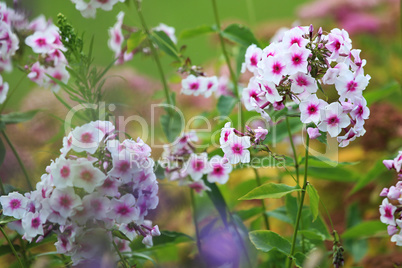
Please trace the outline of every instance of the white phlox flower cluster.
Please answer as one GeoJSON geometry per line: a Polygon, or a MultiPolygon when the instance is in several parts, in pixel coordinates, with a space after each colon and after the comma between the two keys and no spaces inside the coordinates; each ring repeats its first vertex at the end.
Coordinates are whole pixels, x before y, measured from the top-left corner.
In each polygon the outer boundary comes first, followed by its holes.
{"type": "Polygon", "coordinates": [[[66,68],[68,63],[63,53],[66,49],[60,39],[59,28],[50,21],[47,21],[45,17],[42,15],[32,21],[29,25],[29,30],[33,33],[24,40],[26,45],[32,48],[33,52],[39,55],[38,61],[25,68],[29,70],[28,78],[40,86],[50,88],[55,92],[59,92],[60,86],[49,77],[50,76],[64,83],[68,82],[70,76],[66,68]]]}
{"type": "Polygon", "coordinates": [[[205,190],[210,190],[209,186],[206,186],[202,178],[205,174],[209,183],[216,183],[225,184],[228,180],[233,167],[222,157],[218,155],[214,155],[209,160],[207,153],[196,153],[196,149],[194,145],[199,139],[194,131],[189,131],[191,132],[184,133],[171,144],[164,145],[164,150],[160,164],[165,170],[165,176],[170,180],[178,180],[181,185],[187,185],[198,193],[201,193],[205,190]]]}
{"type": "Polygon", "coordinates": [[[214,92],[217,97],[219,94],[218,89],[219,85],[218,78],[215,76],[210,77],[200,76],[196,76],[192,74],[191,74],[186,77],[186,78],[182,80],[181,84],[182,86],[181,93],[187,95],[199,96],[200,95],[204,96],[206,98],[210,97],[214,92]]]}
{"type": "MultiPolygon", "coordinates": [[[[385,188],[381,191],[380,196],[385,197],[379,209],[381,222],[382,222],[388,225],[387,228],[388,233],[391,237],[391,241],[396,243],[398,246],[402,246],[402,213],[401,215],[402,207],[402,181],[398,181],[395,186],[391,186],[390,188],[385,188]]],[[[398,176],[398,180],[402,179],[402,151],[399,151],[398,156],[393,159],[389,160],[384,160],[383,162],[387,169],[396,171],[398,176]]]]}
{"type": "Polygon", "coordinates": [[[344,147],[356,138],[365,134],[364,123],[370,113],[365,99],[362,94],[369,82],[370,76],[364,74],[363,68],[367,61],[360,58],[360,49],[352,49],[352,42],[347,32],[336,28],[324,35],[321,29],[313,36],[313,27],[302,27],[298,26],[284,32],[280,41],[274,42],[262,49],[253,44],[247,48],[242,71],[248,70],[254,74],[249,83],[242,93],[242,100],[247,110],[254,110],[260,113],[268,122],[271,118],[265,109],[281,110],[285,108],[285,103],[292,101],[299,104],[301,122],[313,125],[309,132],[311,138],[317,138],[323,132],[328,133],[332,137],[337,137],[340,147],[344,147]],[[319,97],[325,94],[326,86],[334,85],[339,97],[334,101],[329,103],[319,97]]]}
{"type": "Polygon", "coordinates": [[[155,209],[158,204],[158,185],[154,171],[154,161],[150,158],[151,148],[140,139],[134,140],[126,139],[121,143],[116,139],[115,128],[111,122],[105,121],[95,121],[75,128],[64,138],[60,156],[49,165],[37,184],[36,189],[23,195],[16,191],[0,197],[4,215],[11,216],[19,220],[9,224],[10,228],[16,230],[28,241],[35,239],[39,241],[53,233],[57,234],[57,240],[55,244],[58,253],[71,256],[74,265],[95,259],[100,258],[105,245],[112,245],[111,238],[122,248],[129,249],[127,240],[123,240],[112,236],[112,231],[120,230],[128,239],[132,240],[139,236],[143,236],[142,242],[147,246],[152,246],[152,237],[160,234],[158,227],[153,225],[146,217],[149,211],[155,209]],[[102,233],[108,243],[97,243],[98,233],[102,233]]]}

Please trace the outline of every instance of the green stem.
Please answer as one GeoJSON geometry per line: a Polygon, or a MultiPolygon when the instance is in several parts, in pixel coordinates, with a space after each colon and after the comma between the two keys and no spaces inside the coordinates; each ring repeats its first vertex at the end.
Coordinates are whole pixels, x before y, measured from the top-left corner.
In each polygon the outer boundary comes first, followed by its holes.
{"type": "MultiPolygon", "coordinates": [[[[231,78],[234,88],[234,94],[238,101],[239,102],[241,102],[240,96],[239,94],[238,83],[236,75],[231,65],[230,59],[227,51],[225,46],[224,39],[222,34],[220,21],[217,7],[216,0],[212,0],[213,9],[214,13],[215,20],[218,30],[218,32],[221,48],[230,73],[231,78]]],[[[241,128],[243,128],[243,118],[244,118],[242,109],[240,108],[239,118],[240,117],[241,128]]]]}
{"type": "Polygon", "coordinates": [[[18,255],[18,254],[14,247],[12,243],[5,232],[2,226],[0,226],[0,230],[3,235],[7,241],[13,253],[17,259],[19,263],[20,267],[24,268],[25,267],[22,261],[18,255]]]}
{"type": "Polygon", "coordinates": [[[26,169],[18,153],[10,140],[4,130],[3,129],[2,133],[6,141],[10,147],[14,154],[23,172],[27,183],[30,191],[34,190],[32,185],[26,169]]]}
{"type": "Polygon", "coordinates": [[[122,255],[116,244],[112,238],[112,243],[114,248],[118,255],[124,268],[128,268],[130,267],[126,262],[125,258],[122,255]]]}
{"type": "Polygon", "coordinates": [[[304,179],[302,191],[301,196],[301,201],[298,209],[295,227],[294,226],[294,231],[292,239],[292,244],[289,259],[287,260],[288,264],[287,267],[290,268],[292,265],[293,261],[293,257],[295,250],[297,235],[299,225],[302,213],[304,200],[308,183],[307,179],[308,165],[308,161],[309,141],[309,137],[307,136],[306,146],[305,155],[305,166],[304,179]]]}
{"type": "Polygon", "coordinates": [[[190,193],[191,203],[193,211],[193,220],[195,228],[196,236],[196,242],[197,246],[201,259],[203,259],[203,255],[204,256],[202,251],[200,235],[197,219],[197,212],[196,205],[195,201],[194,190],[190,188],[190,193]]]}
{"type": "Polygon", "coordinates": [[[0,183],[1,195],[5,195],[6,193],[2,180],[2,178],[0,178],[0,183]]]}
{"type": "MultiPolygon", "coordinates": [[[[262,213],[266,230],[269,230],[270,228],[268,217],[266,213],[266,208],[264,200],[265,199],[261,199],[261,204],[263,211],[262,213]]],[[[262,185],[261,180],[259,176],[258,171],[256,168],[253,168],[255,175],[256,181],[258,186],[260,186],[262,185]]]]}
{"type": "Polygon", "coordinates": [[[150,48],[153,56],[156,63],[159,74],[163,85],[164,91],[166,97],[166,101],[169,106],[173,105],[170,94],[169,93],[169,89],[165,75],[160,61],[158,53],[155,48],[151,38],[151,34],[142,13],[142,9],[141,5],[140,0],[134,0],[134,3],[142,26],[147,36],[147,38],[150,44],[150,48]]]}
{"type": "Polygon", "coordinates": [[[26,252],[27,252],[26,249],[26,245],[24,240],[23,240],[21,235],[18,235],[20,242],[22,250],[22,255],[25,263],[28,264],[29,267],[29,263],[26,252]]]}

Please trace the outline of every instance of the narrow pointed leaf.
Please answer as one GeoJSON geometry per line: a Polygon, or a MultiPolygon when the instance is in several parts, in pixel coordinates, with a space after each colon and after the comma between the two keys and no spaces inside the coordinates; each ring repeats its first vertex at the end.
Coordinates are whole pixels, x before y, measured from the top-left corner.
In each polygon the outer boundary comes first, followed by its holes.
{"type": "Polygon", "coordinates": [[[319,196],[317,190],[310,184],[308,184],[307,187],[307,192],[309,196],[310,200],[310,209],[313,217],[313,221],[315,221],[317,219],[319,212],[319,196]]]}
{"type": "Polygon", "coordinates": [[[242,200],[263,199],[268,198],[280,198],[290,193],[297,191],[301,191],[301,189],[297,186],[289,186],[285,184],[268,183],[263,185],[262,185],[252,190],[238,200],[242,200]]]}
{"type": "Polygon", "coordinates": [[[274,232],[267,230],[259,230],[257,231],[253,231],[249,233],[249,237],[251,241],[257,249],[264,252],[268,252],[274,249],[275,249],[285,254],[285,255],[289,255],[291,249],[291,245],[290,242],[278,234],[274,232]]]}

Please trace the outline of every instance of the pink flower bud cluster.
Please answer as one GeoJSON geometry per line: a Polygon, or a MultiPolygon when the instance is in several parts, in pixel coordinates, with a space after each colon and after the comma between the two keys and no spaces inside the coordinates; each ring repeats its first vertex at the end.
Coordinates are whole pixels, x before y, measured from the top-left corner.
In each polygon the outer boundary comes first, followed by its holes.
{"type": "MultiPolygon", "coordinates": [[[[151,148],[140,139],[135,141],[127,139],[121,143],[116,139],[115,128],[111,122],[105,121],[96,121],[75,128],[64,138],[60,156],[47,167],[34,191],[23,194],[16,192],[0,197],[4,215],[11,216],[19,220],[10,224],[9,227],[15,229],[28,241],[34,240],[38,241],[56,232],[58,240],[55,244],[58,252],[70,256],[75,264],[99,257],[100,251],[104,248],[93,241],[99,238],[91,236],[101,230],[111,246],[112,230],[119,230],[128,238],[132,240],[138,236],[143,236],[143,243],[148,246],[152,246],[152,236],[160,235],[158,226],[152,227],[152,223],[145,219],[149,211],[156,208],[158,204],[158,184],[153,170],[154,162],[150,157],[151,148]]],[[[120,240],[116,244],[128,246],[128,241],[120,240]]]]}
{"type": "Polygon", "coordinates": [[[113,9],[113,6],[119,2],[124,2],[124,0],[71,0],[72,3],[75,4],[75,8],[80,11],[83,17],[88,18],[95,18],[97,9],[101,9],[105,11],[109,11],[113,9]]]}
{"type": "MultiPolygon", "coordinates": [[[[396,243],[398,246],[402,246],[402,213],[401,215],[402,207],[402,181],[398,181],[396,185],[389,188],[385,188],[381,191],[380,196],[385,197],[383,200],[382,205],[380,205],[379,211],[381,215],[380,217],[380,221],[388,225],[387,229],[388,233],[391,237],[391,241],[396,243]]],[[[394,169],[398,175],[398,179],[402,179],[402,151],[400,151],[397,157],[391,160],[384,160],[383,162],[386,167],[390,170],[394,169]]]]}
{"type": "Polygon", "coordinates": [[[29,24],[29,30],[33,33],[24,40],[26,45],[32,48],[33,52],[39,55],[37,61],[31,65],[25,67],[29,70],[28,78],[40,86],[51,88],[55,92],[59,92],[60,86],[48,77],[50,76],[65,83],[67,83],[69,79],[69,74],[66,68],[68,63],[62,52],[67,50],[63,45],[60,39],[59,29],[51,21],[47,21],[43,15],[41,15],[29,24]]]}
{"type": "Polygon", "coordinates": [[[268,130],[261,127],[253,130],[250,127],[246,126],[248,132],[243,133],[231,127],[231,123],[227,122],[221,131],[220,142],[220,147],[224,153],[224,160],[228,161],[231,164],[246,163],[250,163],[250,151],[247,149],[253,145],[257,145],[264,141],[268,132],[268,130]]]}
{"type": "Polygon", "coordinates": [[[171,144],[164,145],[164,151],[160,162],[161,166],[165,168],[165,176],[171,180],[178,180],[181,185],[187,185],[198,193],[201,193],[205,190],[210,190],[210,188],[206,186],[202,178],[205,174],[207,179],[211,183],[216,183],[225,184],[228,180],[233,167],[225,159],[218,155],[214,155],[209,160],[206,152],[197,154],[194,144],[198,141],[197,133],[193,132],[184,133],[171,144]]]}
{"type": "Polygon", "coordinates": [[[367,86],[370,79],[370,75],[364,75],[363,68],[367,61],[360,58],[360,50],[352,48],[352,42],[346,30],[334,29],[326,35],[320,30],[313,36],[313,27],[302,27],[298,26],[284,32],[281,39],[262,49],[253,44],[246,50],[242,71],[248,70],[254,74],[242,94],[242,100],[247,110],[254,110],[260,113],[268,122],[271,118],[265,109],[281,110],[285,108],[285,103],[292,101],[299,105],[301,123],[312,123],[320,132],[328,132],[331,137],[337,137],[340,147],[345,147],[352,141],[365,133],[364,124],[370,113],[362,93],[367,86]],[[326,95],[327,87],[323,85],[334,85],[339,97],[334,101],[329,103],[317,96],[326,95]]]}

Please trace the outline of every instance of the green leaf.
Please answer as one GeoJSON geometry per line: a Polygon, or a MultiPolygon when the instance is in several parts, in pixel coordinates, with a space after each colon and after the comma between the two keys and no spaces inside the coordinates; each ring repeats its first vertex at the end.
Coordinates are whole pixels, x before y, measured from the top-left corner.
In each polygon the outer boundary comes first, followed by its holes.
{"type": "Polygon", "coordinates": [[[210,191],[206,191],[208,195],[208,196],[214,205],[218,212],[225,226],[227,226],[227,206],[225,200],[216,184],[208,182],[206,178],[206,174],[203,177],[204,184],[212,190],[210,191]]]}
{"type": "Polygon", "coordinates": [[[218,111],[221,116],[228,116],[232,111],[237,102],[238,101],[234,98],[230,96],[221,95],[218,100],[217,107],[218,111]]]}
{"type": "MultiPolygon", "coordinates": [[[[8,244],[6,245],[1,245],[0,248],[0,256],[6,255],[9,254],[13,254],[13,252],[10,246],[8,244]]],[[[13,245],[16,251],[18,252],[20,250],[20,246],[18,245],[13,245]]]]}
{"type": "MultiPolygon", "coordinates": [[[[309,167],[317,167],[319,168],[324,167],[331,168],[341,166],[355,165],[359,163],[360,162],[342,162],[334,161],[325,157],[321,156],[315,156],[309,155],[308,164],[309,167]]],[[[304,165],[305,161],[305,157],[302,157],[299,162],[300,165],[304,165]]]]}
{"type": "Polygon", "coordinates": [[[182,39],[192,38],[194,37],[206,34],[216,32],[217,29],[216,26],[204,25],[193,28],[184,30],[180,33],[179,38],[182,39]]]}
{"type": "Polygon", "coordinates": [[[268,252],[275,249],[287,255],[289,255],[291,249],[291,245],[290,242],[278,234],[274,232],[267,230],[259,230],[257,231],[253,231],[249,233],[249,237],[251,241],[257,249],[264,252],[268,252]]]}
{"type": "Polygon", "coordinates": [[[3,163],[5,158],[6,153],[6,149],[4,144],[1,138],[0,141],[0,167],[3,163]]]}
{"type": "Polygon", "coordinates": [[[141,45],[141,44],[146,38],[146,34],[142,31],[139,31],[132,33],[128,40],[127,41],[127,51],[130,52],[136,48],[141,45]]]}
{"type": "Polygon", "coordinates": [[[245,55],[247,48],[248,47],[242,46],[240,47],[239,48],[238,53],[236,59],[236,73],[238,78],[240,74],[242,66],[245,61],[245,55]]]}
{"type": "Polygon", "coordinates": [[[297,191],[301,191],[301,190],[298,185],[294,186],[289,186],[285,184],[270,183],[266,183],[252,190],[248,193],[239,199],[240,200],[264,199],[267,198],[280,198],[290,193],[297,191]]]}
{"type": "Polygon", "coordinates": [[[178,50],[176,46],[166,33],[162,31],[153,31],[150,37],[153,42],[162,50],[169,55],[179,61],[181,61],[181,59],[179,55],[178,50]]]}
{"type": "MultiPolygon", "coordinates": [[[[270,144],[274,145],[289,137],[288,132],[287,125],[285,120],[281,121],[283,122],[278,123],[275,127],[266,138],[264,143],[270,144]]],[[[303,123],[301,123],[300,118],[289,117],[289,122],[292,135],[296,134],[298,132],[303,129],[303,123]]],[[[285,119],[285,116],[281,116],[276,118],[272,117],[271,117],[274,122],[277,122],[282,119],[285,119]]]]}
{"type": "Polygon", "coordinates": [[[299,252],[297,252],[294,256],[295,263],[297,267],[303,268],[303,264],[304,264],[306,257],[303,253],[299,252]]]}
{"type": "Polygon", "coordinates": [[[298,232],[306,238],[310,240],[315,240],[324,241],[326,239],[325,235],[320,233],[315,230],[301,230],[298,232]]]}
{"type": "Polygon", "coordinates": [[[288,195],[285,197],[285,201],[286,213],[289,219],[291,220],[290,223],[294,225],[296,221],[298,210],[298,205],[297,198],[292,196],[293,195],[288,195]]]}
{"type": "MultiPolygon", "coordinates": [[[[294,222],[295,220],[292,221],[292,220],[287,212],[287,209],[283,206],[274,210],[268,211],[265,213],[270,217],[272,217],[280,220],[289,224],[294,224],[294,222]]],[[[296,212],[297,214],[297,202],[296,204],[296,212]]],[[[296,213],[294,216],[294,218],[296,218],[296,213]]],[[[286,196],[289,197],[290,197],[290,195],[286,196]]]]}
{"type": "Polygon", "coordinates": [[[363,177],[359,180],[351,191],[350,194],[352,194],[362,189],[363,188],[372,181],[380,176],[386,169],[384,166],[382,159],[379,159],[375,164],[363,177]]]}
{"type": "MultiPolygon", "coordinates": [[[[332,181],[345,182],[353,182],[357,181],[358,177],[358,174],[350,170],[346,169],[342,167],[310,167],[309,165],[308,170],[308,175],[315,178],[320,179],[332,181]]],[[[300,168],[300,174],[304,174],[304,168],[300,168]]]]}
{"type": "Polygon", "coordinates": [[[317,190],[310,184],[308,184],[307,187],[307,192],[309,196],[310,200],[310,209],[313,217],[313,221],[315,221],[317,218],[319,214],[319,201],[320,199],[317,190]]]}
{"type": "Polygon", "coordinates": [[[16,221],[18,220],[13,217],[7,216],[6,216],[2,214],[0,217],[0,225],[2,225],[15,221],[16,221]]]}
{"type": "Polygon", "coordinates": [[[318,141],[326,145],[327,145],[327,133],[325,132],[319,131],[321,135],[318,137],[317,138],[318,141]]]}
{"type": "Polygon", "coordinates": [[[170,243],[179,243],[193,240],[194,239],[186,234],[178,232],[163,230],[162,232],[161,230],[161,235],[153,238],[154,246],[167,244],[170,243]]]}
{"type": "MultiPolygon", "coordinates": [[[[366,254],[368,249],[368,244],[367,239],[343,239],[343,245],[347,252],[351,252],[350,253],[353,257],[355,261],[355,262],[359,262],[366,254]]],[[[348,207],[346,220],[346,228],[350,228],[360,223],[361,223],[362,219],[361,215],[361,211],[357,202],[355,202],[348,207]]]]}
{"type": "MultiPolygon", "coordinates": [[[[169,142],[173,142],[180,134],[184,126],[184,124],[182,116],[176,111],[172,109],[170,110],[172,111],[165,114],[160,117],[160,121],[162,126],[162,128],[169,142]]],[[[169,109],[171,108],[167,108],[165,109],[169,109]]]]}
{"type": "Polygon", "coordinates": [[[364,96],[367,101],[367,105],[369,106],[374,103],[383,99],[394,93],[398,92],[400,95],[401,91],[401,85],[396,81],[392,81],[392,82],[382,88],[365,93],[364,96]]]}
{"type": "Polygon", "coordinates": [[[249,219],[253,217],[262,213],[263,212],[261,207],[253,207],[253,208],[246,210],[241,210],[236,212],[239,217],[244,221],[249,219]]]}
{"type": "Polygon", "coordinates": [[[8,114],[4,114],[0,115],[0,121],[4,122],[6,124],[14,124],[28,121],[32,119],[40,110],[41,109],[36,109],[38,110],[33,110],[25,112],[13,112],[8,114]]]}
{"type": "Polygon", "coordinates": [[[259,42],[258,41],[250,30],[250,29],[242,25],[238,24],[230,24],[222,33],[223,37],[239,44],[247,47],[255,43],[258,47],[259,46],[259,42]]]}
{"type": "Polygon", "coordinates": [[[372,220],[370,221],[365,221],[358,224],[348,229],[341,235],[342,239],[347,239],[352,238],[354,239],[368,237],[373,236],[379,233],[380,232],[385,232],[387,226],[383,223],[377,220],[372,220]]]}

